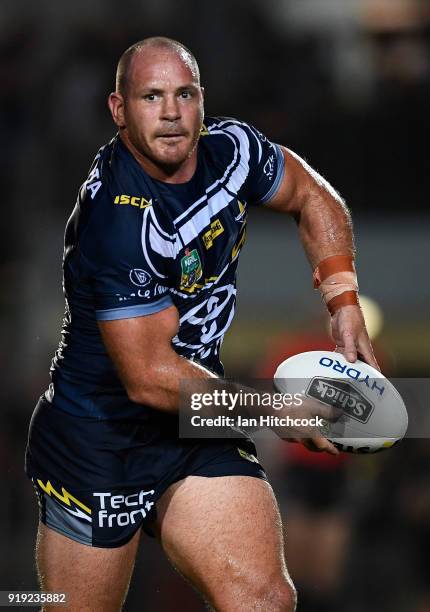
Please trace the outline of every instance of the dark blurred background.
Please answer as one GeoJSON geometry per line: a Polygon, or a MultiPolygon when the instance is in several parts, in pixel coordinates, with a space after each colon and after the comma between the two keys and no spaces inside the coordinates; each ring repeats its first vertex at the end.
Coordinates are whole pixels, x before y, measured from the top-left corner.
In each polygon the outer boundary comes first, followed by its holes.
{"type": "MultiPolygon", "coordinates": [[[[27,424],[36,399],[48,384],[49,363],[58,341],[63,309],[61,270],[63,228],[96,150],[115,134],[105,99],[114,86],[115,64],[125,47],[151,34],[175,37],[191,48],[200,62],[208,114],[233,116],[253,123],[272,139],[294,149],[331,181],[350,205],[355,225],[359,279],[375,347],[385,372],[391,376],[428,376],[430,371],[429,195],[430,183],[430,3],[423,0],[219,0],[215,3],[192,0],[75,0],[71,2],[2,0],[0,11],[0,125],[2,133],[2,235],[0,243],[0,349],[2,424],[0,431],[0,474],[2,482],[0,512],[0,589],[36,589],[32,543],[37,523],[36,501],[22,471],[27,424]]],[[[427,440],[408,440],[384,454],[367,457],[348,456],[333,462],[270,438],[259,441],[260,452],[278,494],[286,524],[289,565],[301,596],[299,612],[430,612],[428,548],[430,543],[430,448],[427,440]]],[[[281,359],[295,352],[330,346],[324,309],[311,287],[311,276],[292,221],[254,210],[249,222],[249,240],[240,264],[238,314],[223,347],[227,374],[270,376],[281,359]]],[[[144,536],[126,610],[204,610],[201,603],[162,558],[155,543],[144,536]]]]}

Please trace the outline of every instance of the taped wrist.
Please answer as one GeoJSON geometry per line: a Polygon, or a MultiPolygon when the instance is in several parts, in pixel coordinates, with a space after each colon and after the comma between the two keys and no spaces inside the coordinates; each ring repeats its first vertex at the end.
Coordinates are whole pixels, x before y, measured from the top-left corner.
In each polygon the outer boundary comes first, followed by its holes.
{"type": "Polygon", "coordinates": [[[344,306],[349,305],[358,305],[358,286],[353,257],[348,255],[335,255],[327,258],[320,262],[313,274],[313,285],[320,290],[323,299],[331,315],[344,306]]]}

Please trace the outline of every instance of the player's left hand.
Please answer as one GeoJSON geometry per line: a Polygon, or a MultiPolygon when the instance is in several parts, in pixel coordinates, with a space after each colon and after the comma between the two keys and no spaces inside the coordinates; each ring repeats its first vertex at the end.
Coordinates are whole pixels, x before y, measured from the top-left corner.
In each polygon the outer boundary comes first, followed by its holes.
{"type": "Polygon", "coordinates": [[[360,307],[356,305],[349,305],[341,308],[331,317],[331,330],[333,339],[336,344],[336,350],[342,353],[349,362],[354,363],[358,357],[362,359],[370,365],[380,371],[380,368],[376,360],[366,327],[362,311],[360,307]]]}

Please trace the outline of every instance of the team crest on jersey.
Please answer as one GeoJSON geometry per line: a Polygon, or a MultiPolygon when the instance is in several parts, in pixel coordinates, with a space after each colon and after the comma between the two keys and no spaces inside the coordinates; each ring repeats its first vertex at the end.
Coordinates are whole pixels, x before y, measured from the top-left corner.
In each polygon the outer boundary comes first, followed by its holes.
{"type": "Polygon", "coordinates": [[[181,260],[181,277],[180,288],[183,289],[192,287],[202,276],[202,267],[200,258],[197,249],[192,250],[186,249],[185,255],[181,260]]]}

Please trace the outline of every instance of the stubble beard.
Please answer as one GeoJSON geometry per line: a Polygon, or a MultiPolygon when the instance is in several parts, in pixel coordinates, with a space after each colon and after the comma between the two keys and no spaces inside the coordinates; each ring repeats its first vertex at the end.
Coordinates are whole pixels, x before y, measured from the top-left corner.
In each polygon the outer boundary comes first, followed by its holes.
{"type": "Polygon", "coordinates": [[[167,154],[158,153],[149,147],[144,151],[139,148],[139,152],[146,157],[153,163],[169,173],[172,173],[180,168],[185,162],[191,158],[197,147],[200,135],[200,129],[193,137],[186,151],[179,156],[169,160],[168,148],[165,144],[165,150],[167,154]]]}

